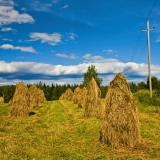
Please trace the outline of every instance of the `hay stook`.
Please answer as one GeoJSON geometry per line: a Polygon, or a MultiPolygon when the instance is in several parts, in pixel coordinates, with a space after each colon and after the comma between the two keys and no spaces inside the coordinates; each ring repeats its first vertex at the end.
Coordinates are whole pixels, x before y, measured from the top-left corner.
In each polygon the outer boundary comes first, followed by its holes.
{"type": "Polygon", "coordinates": [[[119,72],[111,82],[106,95],[105,109],[105,113],[102,127],[101,132],[101,141],[106,144],[110,147],[115,149],[118,148],[122,148],[133,147],[140,143],[140,136],[139,121],[137,113],[132,94],[130,90],[130,87],[125,77],[120,73],[119,72]]]}
{"type": "Polygon", "coordinates": [[[76,87],[74,91],[73,98],[73,102],[74,104],[78,104],[81,92],[81,88],[80,87],[76,87]]]}
{"type": "Polygon", "coordinates": [[[0,104],[3,104],[4,102],[4,97],[0,97],[0,104]]]}
{"type": "Polygon", "coordinates": [[[86,88],[86,94],[84,106],[84,116],[87,117],[96,117],[100,118],[102,114],[101,96],[101,92],[94,78],[93,77],[87,85],[86,88]]]}
{"type": "Polygon", "coordinates": [[[30,100],[29,91],[26,85],[22,82],[20,82],[20,83],[16,85],[16,89],[14,94],[13,97],[12,102],[10,108],[10,112],[9,116],[14,117],[24,117],[29,115],[30,104],[30,100]]]}

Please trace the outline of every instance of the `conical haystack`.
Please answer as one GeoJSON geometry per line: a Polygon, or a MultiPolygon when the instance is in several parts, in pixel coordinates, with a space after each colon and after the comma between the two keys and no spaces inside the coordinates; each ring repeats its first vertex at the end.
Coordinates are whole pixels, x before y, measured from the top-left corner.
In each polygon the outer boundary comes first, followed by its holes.
{"type": "Polygon", "coordinates": [[[4,102],[4,98],[2,97],[0,97],[0,104],[3,104],[4,102]]]}
{"type": "Polygon", "coordinates": [[[73,95],[74,95],[73,91],[69,88],[64,92],[66,93],[63,93],[59,99],[65,99],[69,101],[73,101],[73,95]]]}
{"type": "Polygon", "coordinates": [[[16,88],[15,93],[14,93],[10,109],[10,116],[17,117],[21,117],[28,116],[29,114],[30,104],[29,91],[26,85],[22,82],[18,84],[17,83],[16,88]]]}
{"type": "Polygon", "coordinates": [[[101,141],[106,144],[110,147],[115,149],[116,148],[134,147],[136,145],[140,142],[140,135],[139,122],[136,109],[130,88],[130,87],[126,79],[122,74],[118,73],[110,84],[106,97],[105,107],[105,114],[102,127],[101,134],[101,141]]]}
{"type": "Polygon", "coordinates": [[[86,95],[87,92],[86,87],[83,87],[81,90],[81,92],[78,99],[78,107],[80,108],[84,108],[86,95]]]}
{"type": "Polygon", "coordinates": [[[30,98],[30,109],[38,109],[38,90],[36,86],[37,85],[32,84],[34,85],[30,86],[29,90],[30,98]]]}
{"type": "Polygon", "coordinates": [[[40,104],[44,103],[46,100],[45,94],[44,94],[43,90],[42,90],[38,88],[37,90],[38,100],[38,106],[40,106],[40,104]]]}
{"type": "Polygon", "coordinates": [[[81,88],[80,87],[76,87],[78,88],[75,88],[73,98],[73,102],[74,104],[78,104],[81,92],[81,88]]]}
{"type": "Polygon", "coordinates": [[[90,82],[88,84],[86,88],[87,91],[86,94],[85,102],[84,107],[84,116],[89,117],[101,117],[102,108],[101,103],[101,92],[95,80],[94,79],[93,77],[90,82]]]}
{"type": "Polygon", "coordinates": [[[66,99],[66,94],[64,92],[59,98],[59,100],[63,100],[66,99]]]}

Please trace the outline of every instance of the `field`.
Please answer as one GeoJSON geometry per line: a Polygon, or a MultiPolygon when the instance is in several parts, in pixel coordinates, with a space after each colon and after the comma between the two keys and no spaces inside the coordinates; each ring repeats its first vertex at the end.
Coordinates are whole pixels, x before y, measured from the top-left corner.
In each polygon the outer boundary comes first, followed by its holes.
{"type": "MultiPolygon", "coordinates": [[[[39,110],[31,111],[31,116],[24,118],[8,118],[9,108],[9,104],[1,104],[0,107],[0,159],[5,160],[149,160],[151,159],[156,160],[160,160],[160,107],[150,106],[145,106],[136,101],[137,105],[140,122],[141,134],[143,142],[138,148],[123,150],[112,150],[99,142],[100,132],[102,123],[102,119],[90,118],[86,119],[83,115],[83,109],[78,108],[76,105],[68,101],[62,100],[58,101],[45,102],[43,106],[39,110]]],[[[101,101],[104,103],[104,100],[101,101]]]]}

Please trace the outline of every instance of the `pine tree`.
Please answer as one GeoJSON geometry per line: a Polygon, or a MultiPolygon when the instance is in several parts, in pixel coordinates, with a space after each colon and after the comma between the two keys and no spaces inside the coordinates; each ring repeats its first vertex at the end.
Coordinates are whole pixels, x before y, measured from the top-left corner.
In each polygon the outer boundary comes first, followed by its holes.
{"type": "Polygon", "coordinates": [[[92,78],[93,77],[97,83],[98,87],[99,85],[99,88],[102,83],[102,78],[99,78],[98,75],[97,70],[96,70],[94,65],[90,65],[92,66],[89,66],[87,71],[88,72],[84,73],[84,77],[82,83],[83,87],[84,85],[85,87],[92,78]]]}

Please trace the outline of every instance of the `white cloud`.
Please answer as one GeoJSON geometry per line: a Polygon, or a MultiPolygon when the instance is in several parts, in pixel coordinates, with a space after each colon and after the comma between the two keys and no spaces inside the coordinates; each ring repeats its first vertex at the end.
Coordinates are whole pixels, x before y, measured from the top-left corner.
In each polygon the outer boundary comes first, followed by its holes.
{"type": "MultiPolygon", "coordinates": [[[[13,62],[9,63],[2,61],[0,61],[0,73],[5,73],[10,74],[15,77],[12,81],[17,80],[18,80],[18,76],[22,74],[28,79],[28,75],[32,75],[35,74],[35,80],[37,80],[37,74],[41,75],[40,79],[45,80],[47,80],[47,76],[51,77],[50,79],[54,80],[58,82],[65,83],[77,83],[81,80],[84,73],[86,72],[89,65],[95,65],[96,68],[99,75],[99,76],[103,78],[103,84],[107,84],[108,85],[115,75],[115,74],[120,72],[124,75],[125,75],[128,81],[131,82],[131,81],[135,82],[146,81],[148,74],[148,65],[143,63],[139,64],[131,62],[125,63],[121,62],[116,59],[105,59],[103,63],[97,63],[99,62],[93,63],[84,63],[76,65],[70,65],[66,66],[62,65],[54,65],[41,63],[31,62],[13,62]],[[68,75],[76,75],[77,78],[79,78],[79,81],[73,77],[68,75]],[[16,73],[17,73],[17,77],[16,78],[16,73]],[[55,78],[58,77],[58,80],[55,78]],[[77,76],[80,75],[82,76],[77,76]]],[[[152,76],[154,76],[160,79],[160,66],[156,65],[151,65],[151,70],[152,76]]],[[[7,77],[3,77],[6,81],[9,80],[11,80],[7,77]]],[[[34,78],[27,80],[33,82],[34,78]]]]}
{"type": "Polygon", "coordinates": [[[78,57],[74,54],[66,55],[68,54],[63,53],[59,53],[54,55],[58,56],[56,57],[66,58],[73,59],[77,59],[78,57]]]}
{"type": "Polygon", "coordinates": [[[82,57],[85,59],[85,62],[90,62],[88,63],[97,62],[103,62],[105,59],[103,57],[99,56],[92,56],[91,54],[87,54],[82,57]]]}
{"type": "Polygon", "coordinates": [[[29,35],[31,39],[31,41],[33,41],[40,40],[42,44],[43,43],[48,43],[53,46],[54,46],[61,42],[61,35],[59,33],[55,33],[51,34],[44,33],[32,32],[34,33],[30,33],[30,35],[29,35]]]}
{"type": "Polygon", "coordinates": [[[60,53],[62,54],[58,53],[54,55],[58,56],[57,57],[67,58],[70,57],[66,54],[60,53]]]}
{"type": "Polygon", "coordinates": [[[7,49],[15,50],[19,50],[23,52],[37,53],[35,49],[32,47],[25,47],[21,46],[20,48],[20,46],[16,46],[16,47],[12,45],[8,44],[4,44],[1,46],[0,47],[2,49],[9,50],[7,49]]]}
{"type": "Polygon", "coordinates": [[[14,2],[11,0],[0,0],[0,6],[14,6],[14,2]]]}
{"type": "Polygon", "coordinates": [[[64,9],[65,9],[69,7],[69,5],[66,5],[61,8],[64,9]]]}
{"type": "Polygon", "coordinates": [[[20,24],[23,23],[29,23],[34,22],[34,20],[30,15],[25,13],[21,14],[18,13],[18,11],[14,10],[15,9],[11,6],[2,6],[1,4],[0,9],[0,25],[10,24],[11,23],[15,22],[20,24]]]}
{"type": "Polygon", "coordinates": [[[15,29],[10,28],[12,27],[5,27],[7,28],[2,28],[1,31],[3,31],[3,32],[15,30],[15,29]]]}

